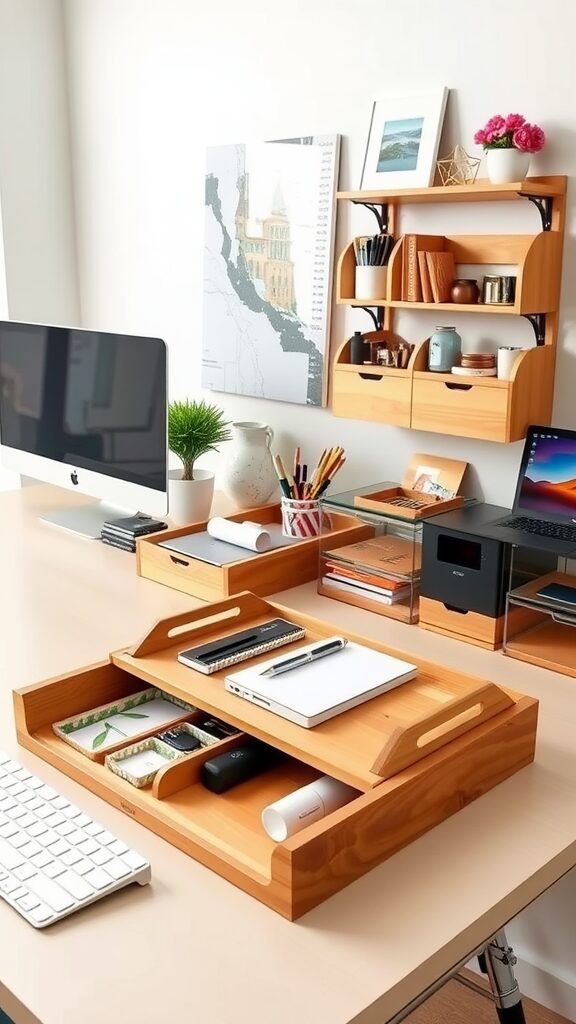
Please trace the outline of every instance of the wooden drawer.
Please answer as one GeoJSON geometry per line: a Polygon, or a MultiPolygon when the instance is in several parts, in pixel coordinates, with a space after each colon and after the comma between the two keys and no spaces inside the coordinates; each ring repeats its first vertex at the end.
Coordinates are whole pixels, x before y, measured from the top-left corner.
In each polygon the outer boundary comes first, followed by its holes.
{"type": "MultiPolygon", "coordinates": [[[[538,702],[431,663],[418,661],[419,677],[313,729],[302,728],[224,690],[224,672],[208,676],[186,668],[175,659],[178,650],[200,640],[222,636],[281,614],[306,627],[308,641],[334,634],[330,625],[246,594],[159,622],[136,648],[111,654],[107,662],[17,691],[14,696],[18,742],[290,920],[297,918],[533,759],[538,702]],[[188,755],[162,769],[148,789],[138,789],[66,743],[52,731],[52,722],[141,689],[142,679],[215,715],[275,747],[282,754],[274,769],[219,796],[208,791],[199,782],[199,768],[207,758],[242,741],[238,736],[188,755]],[[349,803],[280,843],[272,841],[261,826],[261,812],[268,804],[317,778],[324,773],[353,786],[359,794],[349,803]]],[[[400,653],[349,633],[348,638],[393,655],[400,653]]]]}
{"type": "Polygon", "coordinates": [[[454,378],[446,379],[445,375],[428,374],[416,372],[414,376],[413,386],[411,428],[495,441],[507,441],[508,427],[509,381],[495,381],[492,385],[464,383],[454,378]]]}
{"type": "MultiPolygon", "coordinates": [[[[304,539],[296,544],[250,557],[253,553],[247,551],[245,559],[223,566],[216,566],[162,547],[162,542],[205,530],[206,522],[156,534],[137,542],[137,570],[139,575],[206,601],[217,600],[248,589],[263,596],[317,579],[320,543],[332,538],[339,543],[352,543],[370,535],[370,529],[353,517],[327,512],[327,528],[320,537],[304,539]]],[[[264,524],[281,522],[280,506],[276,504],[248,510],[226,517],[232,521],[248,520],[264,524]]]]}
{"type": "MultiPolygon", "coordinates": [[[[498,649],[502,646],[504,635],[505,616],[492,617],[469,610],[461,610],[447,605],[440,601],[425,597],[420,597],[420,627],[492,650],[498,649]]],[[[537,618],[534,613],[524,608],[516,607],[510,610],[508,629],[508,635],[512,636],[534,624],[537,618]]]]}
{"type": "Polygon", "coordinates": [[[410,427],[412,391],[411,370],[380,369],[375,366],[358,367],[350,365],[336,364],[334,368],[332,399],[332,412],[337,416],[376,421],[404,427],[410,427]]]}

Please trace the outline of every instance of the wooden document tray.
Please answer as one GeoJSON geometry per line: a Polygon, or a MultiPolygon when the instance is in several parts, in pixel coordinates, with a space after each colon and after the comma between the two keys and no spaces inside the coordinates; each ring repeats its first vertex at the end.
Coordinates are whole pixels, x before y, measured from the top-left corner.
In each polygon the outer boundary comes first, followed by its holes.
{"type": "MultiPolygon", "coordinates": [[[[207,601],[214,601],[248,589],[262,596],[303,584],[317,578],[320,537],[305,538],[296,544],[262,553],[253,558],[254,552],[247,550],[245,559],[222,566],[213,565],[160,546],[163,542],[206,530],[206,521],[156,534],[137,542],[137,574],[207,601]]],[[[333,535],[334,542],[351,543],[370,535],[370,531],[354,517],[333,512],[325,513],[328,522],[323,530],[322,541],[333,535]]],[[[225,517],[234,523],[249,520],[263,525],[282,522],[280,504],[247,510],[225,517]]]]}
{"type": "MultiPolygon", "coordinates": [[[[280,615],[306,626],[307,642],[334,634],[333,626],[246,593],[159,622],[135,648],[114,652],[106,662],[14,692],[18,742],[290,920],[295,919],[533,760],[538,701],[500,689],[493,684],[420,660],[418,678],[312,729],[304,729],[224,690],[224,672],[205,676],[177,662],[176,653],[194,643],[221,636],[280,615]],[[272,770],[219,796],[207,791],[198,780],[203,761],[242,742],[245,736],[235,736],[187,755],[161,769],[150,788],[138,789],[62,741],[52,730],[52,723],[143,688],[143,681],[173,694],[271,744],[286,755],[272,770]],[[326,773],[357,788],[358,797],[280,844],[270,840],[261,824],[261,812],[269,804],[326,773]]],[[[386,653],[400,654],[382,645],[348,633],[349,638],[386,653]]]]}

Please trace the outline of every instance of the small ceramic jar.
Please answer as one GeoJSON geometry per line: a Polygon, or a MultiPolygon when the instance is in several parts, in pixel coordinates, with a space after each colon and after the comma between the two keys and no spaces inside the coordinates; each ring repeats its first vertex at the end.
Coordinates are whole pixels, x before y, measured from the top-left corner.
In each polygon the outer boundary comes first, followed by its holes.
{"type": "Polygon", "coordinates": [[[460,336],[453,326],[437,326],[429,341],[428,369],[435,372],[450,373],[452,366],[459,365],[460,361],[462,341],[460,336]]]}
{"type": "Polygon", "coordinates": [[[453,282],[451,289],[451,296],[452,302],[460,304],[477,304],[480,292],[476,280],[472,279],[458,279],[453,282]]]}

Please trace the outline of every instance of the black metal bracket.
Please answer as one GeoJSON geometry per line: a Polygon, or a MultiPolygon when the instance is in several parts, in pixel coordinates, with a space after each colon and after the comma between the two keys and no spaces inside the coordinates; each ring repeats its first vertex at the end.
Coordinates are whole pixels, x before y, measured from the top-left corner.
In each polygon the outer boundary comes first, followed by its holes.
{"type": "Polygon", "coordinates": [[[545,340],[546,320],[546,313],[527,314],[520,314],[531,323],[534,333],[537,345],[544,345],[545,340]]]}
{"type": "Polygon", "coordinates": [[[374,329],[377,331],[382,331],[383,329],[385,311],[383,307],[379,306],[375,307],[361,306],[357,308],[363,309],[372,318],[374,325],[374,329]]]}
{"type": "Polygon", "coordinates": [[[384,203],[380,204],[367,202],[362,200],[351,200],[357,205],[363,205],[373,213],[377,220],[380,233],[388,233],[388,204],[384,203]]]}
{"type": "Polygon", "coordinates": [[[538,196],[523,192],[518,193],[530,201],[537,207],[540,214],[543,231],[551,231],[552,221],[553,200],[551,196],[538,196]]]}

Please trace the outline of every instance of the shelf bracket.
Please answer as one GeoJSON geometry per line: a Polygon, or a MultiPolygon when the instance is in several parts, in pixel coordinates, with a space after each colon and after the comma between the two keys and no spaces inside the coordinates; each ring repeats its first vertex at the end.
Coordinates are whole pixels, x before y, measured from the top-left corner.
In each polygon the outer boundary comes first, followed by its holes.
{"type": "Polygon", "coordinates": [[[388,233],[388,204],[385,203],[379,204],[367,202],[360,200],[351,200],[356,205],[363,205],[373,213],[376,218],[380,233],[388,233]]]}
{"type": "Polygon", "coordinates": [[[530,194],[526,192],[520,192],[519,194],[531,201],[537,208],[540,214],[543,231],[551,231],[552,221],[553,200],[551,196],[539,196],[530,194]]]}
{"type": "Polygon", "coordinates": [[[544,345],[545,341],[546,319],[546,313],[536,313],[534,314],[523,314],[521,315],[531,323],[533,329],[537,345],[544,345]]]}
{"type": "Polygon", "coordinates": [[[383,330],[385,312],[383,307],[380,306],[376,307],[361,306],[357,307],[363,309],[372,318],[374,325],[374,329],[378,332],[383,330]]]}

